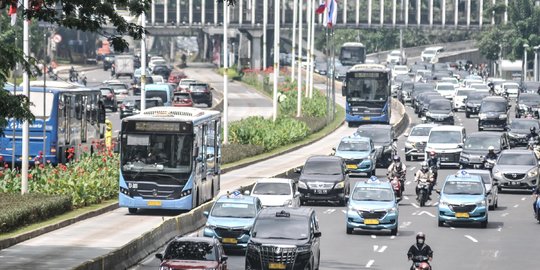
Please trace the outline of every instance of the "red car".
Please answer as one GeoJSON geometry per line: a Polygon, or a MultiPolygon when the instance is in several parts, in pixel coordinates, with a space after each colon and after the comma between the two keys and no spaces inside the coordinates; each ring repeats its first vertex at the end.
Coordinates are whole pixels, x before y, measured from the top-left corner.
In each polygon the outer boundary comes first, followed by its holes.
{"type": "Polygon", "coordinates": [[[167,246],[164,254],[158,253],[154,256],[161,260],[160,269],[206,269],[227,270],[227,261],[228,257],[225,254],[220,242],[216,238],[196,237],[175,237],[167,246]]]}
{"type": "Polygon", "coordinates": [[[173,106],[178,107],[193,107],[193,101],[190,93],[184,92],[175,92],[173,98],[173,106]]]}
{"type": "Polygon", "coordinates": [[[179,83],[181,79],[183,79],[187,78],[183,71],[172,71],[169,76],[168,78],[168,82],[171,83],[177,84],[179,83]]]}

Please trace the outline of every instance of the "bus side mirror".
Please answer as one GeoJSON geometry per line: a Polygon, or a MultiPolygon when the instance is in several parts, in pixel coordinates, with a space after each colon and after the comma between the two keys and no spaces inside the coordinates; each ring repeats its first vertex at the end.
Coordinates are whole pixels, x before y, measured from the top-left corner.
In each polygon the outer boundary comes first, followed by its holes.
{"type": "Polygon", "coordinates": [[[99,106],[98,117],[98,123],[103,124],[105,123],[106,118],[106,114],[104,106],[99,105],[101,106],[99,106]]]}
{"type": "Polygon", "coordinates": [[[347,90],[345,85],[343,85],[342,88],[342,96],[346,96],[347,94],[347,90]]]}

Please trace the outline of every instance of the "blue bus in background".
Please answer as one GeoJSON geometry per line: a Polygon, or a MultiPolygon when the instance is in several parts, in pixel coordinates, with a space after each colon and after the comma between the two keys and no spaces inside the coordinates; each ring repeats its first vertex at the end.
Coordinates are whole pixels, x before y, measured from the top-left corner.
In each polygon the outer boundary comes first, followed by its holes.
{"type": "Polygon", "coordinates": [[[390,71],[386,66],[378,64],[361,64],[353,66],[347,73],[342,89],[342,94],[346,99],[345,110],[346,108],[346,117],[349,127],[365,124],[378,123],[389,124],[391,112],[391,90],[390,81],[391,75],[390,71]]]}
{"type": "MultiPolygon", "coordinates": [[[[101,100],[101,94],[99,90],[84,88],[80,85],[63,82],[48,82],[44,93],[43,81],[31,81],[30,92],[31,111],[35,119],[29,126],[29,158],[30,164],[34,164],[34,159],[45,149],[43,156],[43,162],[49,161],[53,164],[66,163],[68,156],[67,149],[74,148],[74,158],[78,158],[84,151],[94,151],[92,142],[101,140],[104,134],[105,120],[105,109],[101,100]]],[[[12,163],[14,153],[15,164],[20,164],[22,159],[22,123],[13,119],[9,119],[3,134],[0,138],[0,154],[6,163],[12,163]]],[[[16,94],[22,94],[22,87],[16,88],[16,94]]],[[[8,88],[9,92],[13,93],[13,89],[8,88]]]]}
{"type": "Polygon", "coordinates": [[[210,200],[219,193],[220,185],[221,138],[221,113],[217,111],[205,110],[188,107],[184,108],[176,107],[154,107],[145,110],[140,114],[127,117],[123,119],[120,133],[120,149],[119,206],[128,208],[129,213],[134,214],[140,209],[157,209],[190,210],[205,202],[210,200]]]}

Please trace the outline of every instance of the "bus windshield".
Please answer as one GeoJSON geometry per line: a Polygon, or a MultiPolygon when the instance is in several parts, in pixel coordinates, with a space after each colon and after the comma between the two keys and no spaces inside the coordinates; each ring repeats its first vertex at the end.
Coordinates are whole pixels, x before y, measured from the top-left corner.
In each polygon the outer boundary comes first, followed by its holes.
{"type": "Polygon", "coordinates": [[[364,63],[365,59],[365,47],[361,46],[345,46],[341,48],[340,56],[339,61],[340,59],[341,64],[348,66],[349,65],[353,65],[357,64],[364,63]]]}
{"type": "Polygon", "coordinates": [[[133,134],[128,134],[122,137],[121,148],[122,146],[121,166],[124,177],[129,181],[136,181],[140,173],[149,173],[153,175],[164,175],[169,178],[185,178],[180,175],[190,174],[192,169],[192,145],[193,139],[191,135],[175,134],[158,134],[154,133],[144,134],[139,133],[133,134]]]}
{"type": "Polygon", "coordinates": [[[389,91],[388,87],[387,80],[383,79],[349,78],[346,85],[347,86],[348,98],[358,99],[363,100],[386,101],[389,95],[388,91],[389,91]]]}

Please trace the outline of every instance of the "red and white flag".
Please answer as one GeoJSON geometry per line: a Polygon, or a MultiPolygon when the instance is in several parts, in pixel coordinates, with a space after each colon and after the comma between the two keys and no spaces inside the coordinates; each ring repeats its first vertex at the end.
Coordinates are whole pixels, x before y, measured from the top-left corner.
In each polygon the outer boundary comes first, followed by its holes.
{"type": "Polygon", "coordinates": [[[327,16],[325,16],[324,24],[329,28],[331,28],[336,24],[337,18],[337,4],[336,0],[328,0],[327,3],[326,7],[327,11],[327,16]]]}
{"type": "Polygon", "coordinates": [[[320,3],[315,12],[317,13],[315,14],[323,14],[324,12],[328,1],[326,0],[320,0],[320,3]]]}
{"type": "Polygon", "coordinates": [[[9,10],[8,11],[8,16],[12,17],[11,18],[11,26],[14,26],[16,23],[17,13],[17,9],[18,1],[14,0],[16,1],[11,1],[9,10]]]}

